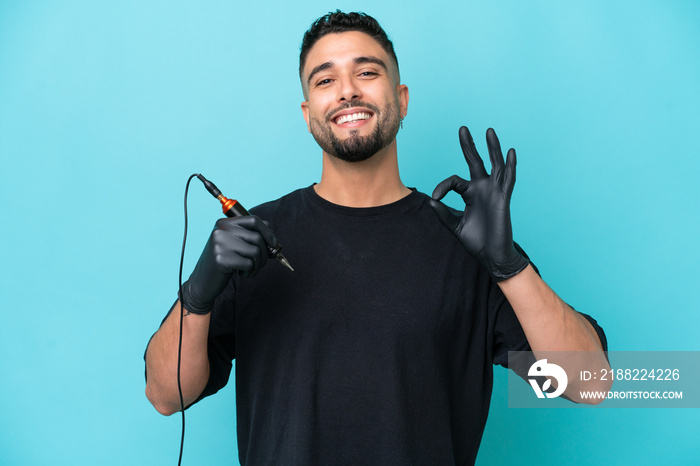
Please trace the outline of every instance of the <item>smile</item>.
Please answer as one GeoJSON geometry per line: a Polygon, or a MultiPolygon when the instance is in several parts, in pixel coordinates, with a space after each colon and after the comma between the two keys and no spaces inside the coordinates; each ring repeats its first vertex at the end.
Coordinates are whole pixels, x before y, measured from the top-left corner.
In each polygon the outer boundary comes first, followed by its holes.
{"type": "Polygon", "coordinates": [[[339,125],[346,123],[351,123],[362,120],[366,120],[372,117],[372,113],[362,112],[357,113],[349,114],[342,115],[334,119],[334,122],[339,125]]]}

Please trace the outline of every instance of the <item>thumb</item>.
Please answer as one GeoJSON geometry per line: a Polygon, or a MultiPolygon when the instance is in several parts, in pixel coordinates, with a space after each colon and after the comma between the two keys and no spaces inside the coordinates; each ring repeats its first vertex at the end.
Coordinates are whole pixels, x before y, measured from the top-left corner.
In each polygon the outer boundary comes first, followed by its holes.
{"type": "Polygon", "coordinates": [[[430,206],[436,214],[438,218],[450,231],[454,233],[456,231],[461,217],[458,215],[453,214],[449,207],[442,203],[442,202],[431,199],[428,201],[430,206]]]}

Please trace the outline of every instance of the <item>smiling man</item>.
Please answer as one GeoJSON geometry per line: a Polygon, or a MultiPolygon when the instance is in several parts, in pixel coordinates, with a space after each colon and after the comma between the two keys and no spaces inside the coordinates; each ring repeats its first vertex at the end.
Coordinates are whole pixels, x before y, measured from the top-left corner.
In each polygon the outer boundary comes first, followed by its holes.
{"type": "Polygon", "coordinates": [[[362,32],[352,31],[321,37],[305,58],[307,63],[321,63],[310,70],[302,69],[301,76],[306,100],[301,106],[310,131],[325,153],[347,162],[360,162],[376,155],[383,157],[390,152],[396,152],[395,137],[407,109],[408,99],[408,88],[401,84],[396,63],[373,38],[362,32]]]}
{"type": "Polygon", "coordinates": [[[401,121],[406,115],[408,103],[408,87],[400,83],[398,65],[391,44],[386,37],[378,36],[382,43],[365,32],[351,30],[343,32],[329,33],[320,37],[313,33],[305,36],[300,59],[300,76],[305,98],[302,108],[308,128],[323,151],[323,166],[322,179],[315,188],[317,194],[334,203],[353,207],[366,207],[387,204],[408,195],[411,191],[401,183],[398,171],[396,137],[401,121]],[[367,162],[361,164],[348,162],[367,162]]]}
{"type": "MultiPolygon", "coordinates": [[[[605,336],[594,320],[571,309],[548,288],[512,236],[509,205],[515,179],[515,153],[511,148],[505,162],[495,132],[488,130],[487,141],[493,172],[487,175],[467,128],[460,129],[460,139],[472,180],[452,176],[438,185],[432,198],[404,185],[399,176],[396,136],[408,108],[408,89],[401,81],[393,46],[377,22],[365,14],[335,12],[319,18],[303,37],[299,71],[305,99],[301,106],[308,128],[322,150],[323,172],[319,182],[251,210],[253,216],[219,220],[182,292],[183,324],[182,391],[187,406],[219,390],[226,384],[235,358],[239,458],[242,464],[339,465],[474,464],[487,417],[493,382],[493,364],[507,365],[508,351],[587,351],[605,368],[605,336]],[[276,263],[267,264],[267,245],[276,245],[278,237],[285,246],[285,255],[296,269],[293,273],[276,263]],[[439,201],[451,189],[461,194],[468,206],[464,212],[453,211],[439,201]]],[[[180,409],[177,381],[178,300],[151,341],[146,352],[147,396],[159,412],[170,415],[180,409]]]]}

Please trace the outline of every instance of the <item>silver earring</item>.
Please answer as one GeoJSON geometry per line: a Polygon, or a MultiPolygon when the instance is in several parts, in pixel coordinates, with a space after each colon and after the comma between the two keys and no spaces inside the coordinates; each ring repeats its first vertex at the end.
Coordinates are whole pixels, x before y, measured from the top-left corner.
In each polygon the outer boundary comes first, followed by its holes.
{"type": "Polygon", "coordinates": [[[400,129],[404,128],[403,127],[403,123],[404,117],[400,117],[400,129]]]}

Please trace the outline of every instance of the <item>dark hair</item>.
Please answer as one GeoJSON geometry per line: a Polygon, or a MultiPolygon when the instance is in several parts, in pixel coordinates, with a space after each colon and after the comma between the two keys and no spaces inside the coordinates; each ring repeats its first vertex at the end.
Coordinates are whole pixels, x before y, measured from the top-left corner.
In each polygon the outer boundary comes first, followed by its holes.
{"type": "Polygon", "coordinates": [[[336,10],[336,12],[331,12],[317,19],[306,32],[302,40],[299,63],[299,75],[302,76],[308,53],[315,43],[324,36],[328,34],[352,31],[358,31],[363,32],[375,39],[395,62],[398,70],[398,62],[393,45],[386,33],[374,18],[361,12],[354,12],[346,13],[336,10]]]}

